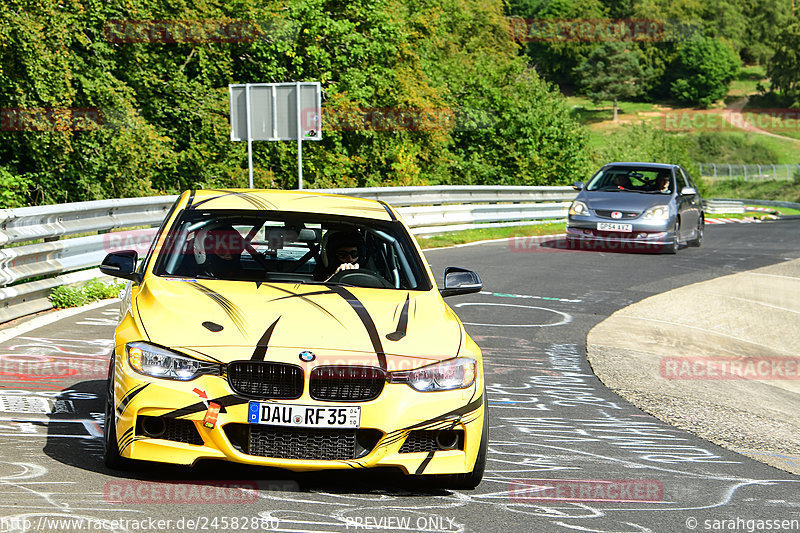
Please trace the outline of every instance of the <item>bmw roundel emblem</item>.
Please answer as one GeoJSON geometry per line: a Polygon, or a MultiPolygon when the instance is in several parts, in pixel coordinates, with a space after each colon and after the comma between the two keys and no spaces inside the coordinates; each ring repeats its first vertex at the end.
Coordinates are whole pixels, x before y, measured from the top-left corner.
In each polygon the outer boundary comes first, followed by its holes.
{"type": "Polygon", "coordinates": [[[314,361],[316,357],[314,353],[310,351],[303,351],[299,353],[299,359],[304,362],[309,362],[314,361]]]}

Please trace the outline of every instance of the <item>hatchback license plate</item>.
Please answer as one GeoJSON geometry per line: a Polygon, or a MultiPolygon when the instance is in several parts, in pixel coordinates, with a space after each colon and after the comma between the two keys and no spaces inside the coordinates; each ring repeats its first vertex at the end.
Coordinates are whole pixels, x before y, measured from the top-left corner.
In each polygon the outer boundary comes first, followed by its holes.
{"type": "Polygon", "coordinates": [[[248,411],[248,422],[252,424],[261,424],[288,427],[344,428],[360,428],[360,406],[312,406],[266,402],[250,401],[248,411]]]}
{"type": "Polygon", "coordinates": [[[597,225],[597,230],[608,231],[628,232],[632,232],[632,224],[609,223],[603,222],[599,222],[597,225]]]}

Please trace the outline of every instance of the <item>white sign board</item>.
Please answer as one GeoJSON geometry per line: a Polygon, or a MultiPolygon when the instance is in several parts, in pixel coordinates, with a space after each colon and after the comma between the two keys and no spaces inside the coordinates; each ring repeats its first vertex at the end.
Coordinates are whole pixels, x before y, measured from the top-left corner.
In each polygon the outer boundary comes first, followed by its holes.
{"type": "Polygon", "coordinates": [[[321,91],[319,82],[301,82],[297,83],[266,83],[229,85],[231,120],[231,141],[245,141],[249,138],[247,132],[248,120],[248,97],[249,95],[250,139],[256,141],[289,141],[298,140],[298,133],[302,140],[321,140],[321,91]]]}
{"type": "Polygon", "coordinates": [[[321,106],[321,90],[319,82],[290,82],[279,83],[231,84],[229,90],[231,125],[231,141],[247,141],[248,151],[249,186],[253,189],[252,154],[252,141],[298,141],[298,188],[303,188],[302,162],[302,140],[318,141],[322,139],[321,106]]]}

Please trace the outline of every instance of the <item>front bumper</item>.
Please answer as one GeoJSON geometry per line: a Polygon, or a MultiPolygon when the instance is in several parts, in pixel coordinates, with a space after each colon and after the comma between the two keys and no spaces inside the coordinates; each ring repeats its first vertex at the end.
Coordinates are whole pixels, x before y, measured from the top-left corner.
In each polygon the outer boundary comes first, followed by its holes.
{"type": "MultiPolygon", "coordinates": [[[[458,474],[472,471],[479,449],[484,418],[483,375],[481,370],[472,387],[452,391],[420,393],[403,384],[386,383],[382,393],[374,400],[363,402],[330,402],[311,399],[307,389],[297,400],[277,400],[282,404],[316,405],[323,406],[361,406],[361,429],[357,430],[358,451],[349,458],[292,458],[264,456],[265,451],[248,449],[250,429],[256,427],[258,432],[270,431],[271,426],[248,424],[248,398],[234,394],[224,377],[206,375],[188,382],[171,381],[146,377],[132,371],[122,357],[116,356],[115,379],[116,429],[121,456],[126,458],[189,465],[203,459],[215,459],[255,465],[277,467],[295,471],[382,467],[395,467],[408,474],[458,474]],[[424,440],[440,431],[459,437],[453,449],[429,449],[424,440]],[[222,406],[213,427],[207,427],[208,402],[222,406]],[[158,438],[147,434],[144,422],[151,428],[163,423],[168,430],[158,438]],[[422,439],[422,446],[404,446],[410,435],[415,439],[422,439]],[[204,402],[201,393],[208,397],[204,402]]],[[[290,430],[293,445],[301,450],[307,439],[335,440],[344,430],[316,429],[309,431],[299,428],[290,430]]],[[[276,427],[277,434],[286,431],[276,427]]]]}
{"type": "Polygon", "coordinates": [[[577,248],[590,249],[596,247],[612,248],[629,251],[658,251],[674,245],[676,237],[672,220],[647,223],[634,220],[621,221],[632,226],[632,232],[609,231],[597,230],[599,222],[619,222],[595,217],[585,217],[569,216],[566,231],[567,239],[577,248]]]}

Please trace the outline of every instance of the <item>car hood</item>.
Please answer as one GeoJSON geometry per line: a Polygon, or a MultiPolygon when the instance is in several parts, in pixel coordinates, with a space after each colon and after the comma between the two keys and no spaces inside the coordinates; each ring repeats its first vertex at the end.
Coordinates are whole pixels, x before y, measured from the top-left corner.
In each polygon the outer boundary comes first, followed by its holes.
{"type": "Polygon", "coordinates": [[[279,284],[210,280],[187,280],[149,277],[135,298],[134,309],[150,342],[175,349],[189,349],[225,362],[254,356],[259,350],[280,353],[282,348],[290,349],[296,359],[298,349],[343,354],[367,354],[379,359],[383,356],[408,356],[416,359],[441,360],[457,356],[466,342],[466,332],[454,312],[444,303],[437,291],[413,291],[304,284],[279,284]]]}
{"type": "Polygon", "coordinates": [[[591,209],[598,210],[613,210],[641,212],[651,207],[658,205],[667,205],[670,201],[672,195],[662,194],[652,194],[632,192],[606,192],[598,191],[594,192],[586,191],[581,194],[577,199],[585,202],[591,209]]]}

